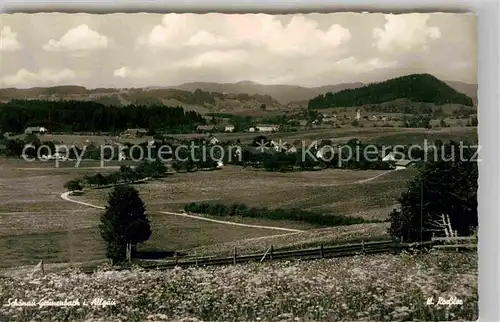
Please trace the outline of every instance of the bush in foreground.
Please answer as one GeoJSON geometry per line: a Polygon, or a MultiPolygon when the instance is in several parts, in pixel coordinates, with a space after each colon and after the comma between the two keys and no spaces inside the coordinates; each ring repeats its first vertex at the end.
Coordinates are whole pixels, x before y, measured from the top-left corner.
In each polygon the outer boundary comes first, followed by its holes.
{"type": "Polygon", "coordinates": [[[303,262],[276,262],[269,264],[254,264],[209,268],[176,269],[164,271],[103,271],[88,275],[70,271],[58,274],[50,274],[42,278],[32,278],[21,273],[16,277],[0,277],[0,301],[7,304],[9,299],[30,300],[51,299],[55,300],[74,299],[85,300],[89,303],[95,298],[114,300],[117,304],[103,308],[96,306],[29,308],[0,307],[0,311],[15,321],[43,320],[144,321],[178,321],[182,319],[213,321],[291,321],[295,319],[321,321],[371,321],[376,320],[395,321],[418,320],[428,321],[451,320],[478,320],[477,271],[477,255],[473,253],[436,253],[418,256],[400,255],[363,256],[303,262]],[[439,297],[447,299],[453,296],[463,301],[463,305],[426,305],[427,299],[433,296],[435,303],[439,297]]]}

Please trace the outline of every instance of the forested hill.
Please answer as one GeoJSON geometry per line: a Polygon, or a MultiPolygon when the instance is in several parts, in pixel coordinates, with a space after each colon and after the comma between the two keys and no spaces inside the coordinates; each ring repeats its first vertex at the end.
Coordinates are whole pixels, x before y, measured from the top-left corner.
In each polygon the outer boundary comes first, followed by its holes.
{"type": "Polygon", "coordinates": [[[308,104],[309,108],[316,109],[323,108],[359,106],[367,104],[377,104],[403,98],[416,102],[433,103],[437,105],[450,104],[460,104],[468,106],[473,106],[473,100],[466,95],[457,91],[435,77],[429,74],[413,74],[387,80],[382,82],[372,84],[358,88],[344,90],[334,93],[329,92],[318,96],[310,100],[308,104]]]}

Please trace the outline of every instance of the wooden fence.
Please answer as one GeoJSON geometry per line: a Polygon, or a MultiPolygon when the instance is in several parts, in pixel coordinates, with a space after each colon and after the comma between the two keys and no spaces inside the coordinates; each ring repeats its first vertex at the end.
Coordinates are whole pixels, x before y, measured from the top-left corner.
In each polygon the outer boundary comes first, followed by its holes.
{"type": "Polygon", "coordinates": [[[182,257],[175,256],[173,260],[135,260],[134,263],[139,265],[144,268],[149,268],[166,269],[176,267],[204,266],[225,265],[235,265],[239,263],[254,262],[261,262],[275,260],[307,260],[351,256],[365,254],[392,253],[396,254],[403,250],[417,249],[429,249],[433,248],[451,250],[461,250],[475,248],[474,237],[454,237],[452,238],[434,238],[430,241],[411,243],[401,243],[390,240],[365,242],[354,244],[348,244],[325,247],[324,245],[314,248],[299,250],[275,251],[272,245],[263,253],[239,255],[234,247],[233,256],[220,258],[212,257],[200,257],[196,256],[182,257]]]}

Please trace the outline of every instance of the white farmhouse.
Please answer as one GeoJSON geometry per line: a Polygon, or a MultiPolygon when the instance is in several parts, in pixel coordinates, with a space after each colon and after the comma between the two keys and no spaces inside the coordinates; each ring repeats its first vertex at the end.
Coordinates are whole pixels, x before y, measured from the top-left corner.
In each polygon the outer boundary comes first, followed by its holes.
{"type": "Polygon", "coordinates": [[[408,160],[400,160],[395,163],[396,169],[397,170],[402,170],[407,168],[413,165],[414,163],[414,161],[408,160]]]}
{"type": "Polygon", "coordinates": [[[279,131],[279,125],[269,124],[260,124],[255,127],[257,128],[259,132],[275,132],[279,131]]]}
{"type": "Polygon", "coordinates": [[[218,139],[214,136],[213,135],[210,139],[210,141],[209,141],[211,145],[214,145],[219,143],[221,141],[218,139]]]}
{"type": "Polygon", "coordinates": [[[234,132],[235,127],[234,126],[234,125],[229,124],[225,126],[225,132],[234,132]]]}
{"type": "Polygon", "coordinates": [[[387,162],[392,161],[396,161],[395,154],[396,153],[391,152],[389,153],[381,159],[383,160],[381,161],[387,162]]]}

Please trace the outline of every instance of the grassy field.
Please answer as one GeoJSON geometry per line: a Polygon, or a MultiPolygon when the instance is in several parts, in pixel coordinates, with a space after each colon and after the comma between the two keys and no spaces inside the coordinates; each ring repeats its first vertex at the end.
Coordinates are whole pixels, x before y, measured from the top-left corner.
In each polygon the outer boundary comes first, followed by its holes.
{"type": "MultiPolygon", "coordinates": [[[[367,183],[355,183],[385,172],[381,171],[354,171],[330,170],[318,172],[272,173],[236,167],[227,167],[219,171],[176,174],[159,181],[151,182],[137,186],[150,214],[153,231],[152,238],[139,248],[144,251],[161,251],[186,250],[198,247],[228,243],[243,239],[251,239],[284,233],[283,231],[226,225],[159,213],[158,211],[179,211],[185,203],[201,201],[241,202],[252,206],[287,207],[298,207],[348,215],[360,215],[366,218],[386,218],[405,180],[413,174],[404,170],[387,174],[367,183]],[[358,204],[351,203],[352,199],[359,200],[358,204]]],[[[73,178],[89,173],[112,171],[117,170],[110,165],[104,169],[97,169],[98,162],[86,162],[76,169],[71,163],[56,169],[51,162],[26,163],[15,159],[0,159],[0,246],[2,259],[0,266],[4,267],[34,264],[43,259],[47,262],[86,261],[102,259],[105,253],[104,245],[100,238],[97,228],[101,211],[65,201],[60,198],[64,183],[73,178]]],[[[308,224],[294,222],[249,218],[234,218],[230,220],[251,224],[285,227],[304,230],[316,228],[308,224]]],[[[108,189],[87,191],[84,196],[76,197],[99,205],[105,205],[108,189]]]]}
{"type": "MultiPolygon", "coordinates": [[[[245,132],[239,133],[214,133],[216,137],[223,141],[240,139],[242,143],[251,143],[254,137],[261,134],[266,135],[271,138],[277,140],[281,139],[291,144],[296,140],[303,140],[307,142],[313,140],[331,139],[338,142],[345,142],[352,138],[357,138],[363,141],[382,144],[423,144],[423,140],[427,139],[432,142],[437,139],[446,140],[463,140],[467,138],[471,140],[477,141],[477,127],[461,127],[437,128],[429,130],[425,129],[378,127],[358,127],[346,126],[342,128],[321,127],[317,128],[300,130],[295,132],[259,133],[256,132],[252,133],[245,132]]],[[[128,142],[136,144],[146,141],[149,137],[129,139],[118,138],[109,136],[89,136],[67,135],[45,135],[42,140],[55,140],[67,144],[79,143],[80,144],[88,144],[92,142],[97,145],[102,144],[106,141],[112,140],[123,143],[128,142]]],[[[205,134],[166,134],[176,138],[188,139],[207,135],[205,134]]]]}
{"type": "Polygon", "coordinates": [[[96,296],[115,303],[105,308],[95,306],[59,307],[51,306],[42,308],[34,307],[19,308],[6,306],[0,308],[6,319],[21,321],[69,320],[74,321],[195,321],[416,321],[475,321],[478,317],[477,254],[432,252],[415,256],[405,254],[361,256],[323,260],[261,263],[221,267],[174,269],[165,271],[153,270],[99,271],[91,275],[82,274],[71,270],[42,277],[26,275],[22,272],[15,272],[9,276],[0,277],[0,301],[7,304],[9,297],[27,301],[76,299],[90,303],[96,296]],[[447,300],[454,297],[462,301],[462,305],[436,305],[439,296],[447,300]],[[435,303],[431,306],[426,302],[431,296],[435,303]]]}
{"type": "Polygon", "coordinates": [[[325,246],[332,246],[340,244],[351,243],[374,240],[389,239],[390,237],[387,232],[388,223],[371,223],[369,224],[360,224],[318,229],[313,229],[302,232],[276,235],[256,238],[245,239],[218,244],[202,246],[183,250],[187,254],[193,256],[212,256],[225,257],[232,256],[235,246],[238,252],[246,254],[251,253],[264,253],[272,244],[274,250],[294,250],[318,247],[322,244],[325,246]]]}
{"type": "MultiPolygon", "coordinates": [[[[352,171],[331,169],[322,171],[284,173],[272,173],[228,166],[219,171],[176,174],[161,181],[148,182],[137,186],[150,214],[153,227],[153,237],[140,249],[170,251],[174,250],[211,249],[212,245],[229,245],[237,241],[258,238],[285,233],[281,231],[226,225],[158,213],[164,211],[178,212],[186,203],[195,202],[245,203],[249,206],[276,208],[296,208],[327,213],[362,217],[368,219],[386,219],[414,171],[406,170],[388,173],[368,182],[363,181],[380,174],[385,171],[352,171]]],[[[60,197],[64,183],[73,178],[98,172],[115,171],[120,164],[116,162],[107,163],[105,169],[100,169],[98,161],[85,161],[76,169],[73,163],[60,163],[60,168],[54,168],[54,161],[28,163],[18,159],[0,159],[0,254],[2,267],[34,264],[41,259],[51,262],[80,261],[96,260],[104,258],[104,246],[98,234],[99,210],[63,201],[60,197]]],[[[393,144],[422,140],[426,138],[457,139],[477,136],[476,128],[457,127],[431,130],[417,129],[375,128],[314,129],[307,131],[269,134],[273,138],[284,138],[290,141],[301,139],[308,140],[330,138],[343,142],[354,136],[366,142],[393,144]]],[[[302,223],[251,218],[231,218],[230,220],[245,223],[308,230],[320,228],[302,223]]],[[[78,198],[102,205],[106,202],[108,189],[87,192],[78,198]]],[[[221,133],[221,139],[239,138],[251,140],[257,133],[221,133]]],[[[333,229],[331,234],[318,235],[322,242],[337,242],[337,236],[333,229]]],[[[68,141],[87,141],[87,137],[63,136],[68,141]]],[[[295,247],[308,242],[285,240],[283,247],[288,243],[295,247]]],[[[258,247],[252,242],[248,250],[258,247]]],[[[371,229],[367,237],[374,233],[371,229]]]]}
{"type": "MultiPolygon", "coordinates": [[[[60,198],[60,194],[66,190],[62,187],[66,181],[86,173],[96,173],[96,169],[88,170],[77,168],[54,169],[47,163],[34,163],[24,164],[22,160],[0,159],[0,246],[2,259],[0,267],[35,264],[42,259],[48,262],[84,261],[102,259],[105,253],[104,245],[98,233],[99,215],[101,211],[65,201],[60,198]]],[[[229,241],[244,238],[251,238],[270,235],[284,232],[269,230],[231,226],[230,230],[224,225],[175,216],[151,213],[153,233],[151,240],[143,246],[142,250],[173,250],[229,241]]],[[[103,188],[102,193],[106,193],[103,188]]]]}
{"type": "MultiPolygon", "coordinates": [[[[299,208],[305,210],[317,210],[326,213],[361,216],[367,219],[385,219],[395,203],[406,183],[416,172],[411,169],[389,172],[381,170],[347,170],[331,169],[320,171],[281,173],[275,173],[227,165],[223,170],[177,174],[160,181],[150,182],[136,186],[150,211],[180,211],[186,203],[197,202],[242,203],[254,207],[285,208],[299,208]],[[362,182],[381,174],[385,174],[371,181],[362,182]]],[[[79,199],[101,205],[105,204],[106,196],[103,189],[89,191],[79,199]]],[[[269,220],[243,218],[249,220],[263,222],[267,224],[277,222],[269,220]]]]}

